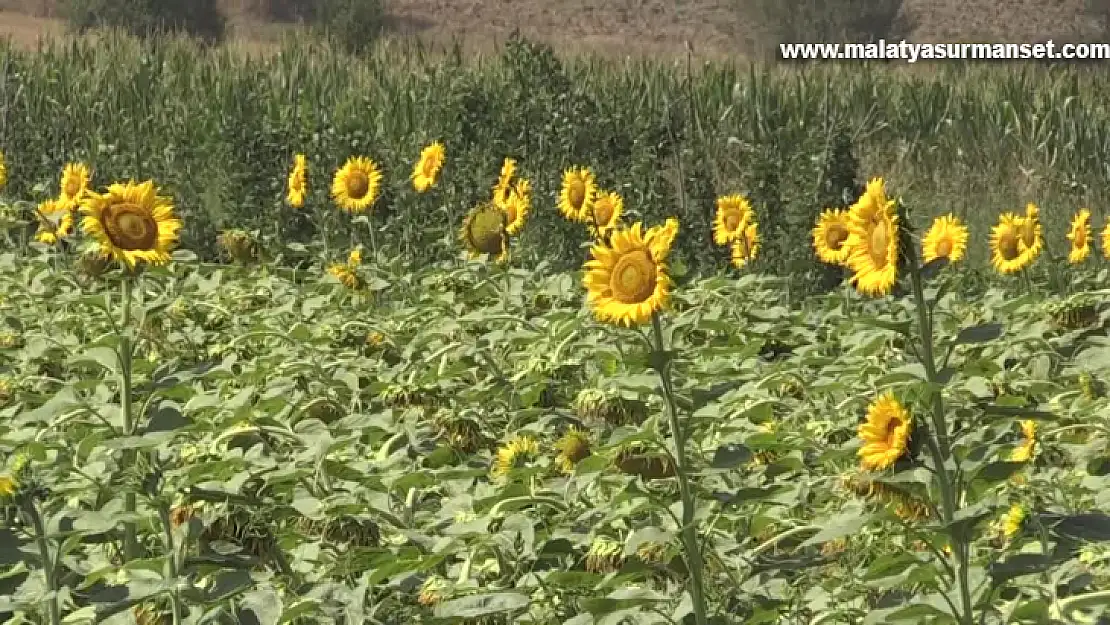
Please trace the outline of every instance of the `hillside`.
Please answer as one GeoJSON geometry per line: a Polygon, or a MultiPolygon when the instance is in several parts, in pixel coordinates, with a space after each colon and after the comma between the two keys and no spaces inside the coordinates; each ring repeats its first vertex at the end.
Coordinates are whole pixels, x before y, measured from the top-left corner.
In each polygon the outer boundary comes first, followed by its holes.
{"type": "MultiPolygon", "coordinates": [[[[818,30],[796,23],[798,14],[820,15],[827,3],[816,0],[801,3],[809,8],[782,10],[780,3],[769,0],[611,0],[604,2],[585,0],[390,0],[391,27],[398,36],[415,35],[432,42],[461,41],[470,48],[490,49],[515,30],[548,41],[566,51],[595,51],[619,55],[670,55],[683,53],[689,40],[701,56],[751,54],[786,36],[791,29],[810,34],[818,30]]],[[[1090,40],[1100,38],[1100,23],[1093,10],[1109,0],[854,0],[855,5],[867,9],[883,4],[894,7],[899,36],[921,41],[1013,41],[1053,39],[1090,40]]],[[[9,36],[22,45],[32,45],[41,35],[52,36],[65,31],[56,14],[56,0],[0,0],[0,37],[9,36]]],[[[237,43],[257,48],[270,46],[291,26],[267,23],[258,7],[272,0],[225,0],[237,43]]]]}

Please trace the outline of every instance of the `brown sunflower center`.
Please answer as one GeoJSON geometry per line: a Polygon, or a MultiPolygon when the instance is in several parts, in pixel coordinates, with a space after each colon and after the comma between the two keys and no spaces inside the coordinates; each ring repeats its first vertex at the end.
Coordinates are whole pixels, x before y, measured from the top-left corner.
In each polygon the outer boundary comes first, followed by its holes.
{"type": "Polygon", "coordinates": [[[596,225],[601,226],[606,226],[613,220],[614,208],[612,201],[606,198],[595,202],[593,208],[593,214],[596,225]]]}
{"type": "Polygon", "coordinates": [[[81,181],[75,177],[71,176],[66,181],[64,186],[63,193],[68,197],[76,197],[81,191],[81,181]]]}
{"type": "Polygon", "coordinates": [[[586,182],[580,179],[575,179],[570,184],[568,188],[568,199],[571,206],[577,210],[582,208],[586,198],[586,182]]]}
{"type": "Polygon", "coordinates": [[[473,215],[467,229],[467,236],[474,250],[484,254],[500,255],[504,250],[503,216],[496,210],[481,210],[473,215]]]}
{"type": "Polygon", "coordinates": [[[730,232],[734,232],[739,228],[741,220],[741,216],[739,212],[731,212],[726,214],[723,221],[726,231],[730,232]]]}
{"type": "Polygon", "coordinates": [[[510,201],[505,202],[505,209],[507,217],[507,220],[510,224],[515,223],[518,217],[517,202],[514,197],[509,200],[510,201]]]}
{"type": "Polygon", "coordinates": [[[890,418],[886,425],[885,432],[885,441],[888,446],[893,447],[898,444],[897,435],[897,431],[903,424],[902,420],[898,418],[890,418]]]}
{"type": "Polygon", "coordinates": [[[1080,227],[1076,229],[1075,235],[1073,241],[1075,248],[1080,249],[1086,247],[1087,243],[1087,237],[1086,228],[1080,227]]]}
{"type": "Polygon", "coordinates": [[[1012,231],[1008,231],[1001,234],[998,243],[998,247],[999,253],[1004,260],[1011,261],[1017,258],[1020,253],[1018,245],[1018,235],[1012,231]]]}
{"type": "Polygon", "coordinates": [[[425,177],[431,178],[434,174],[436,169],[436,162],[434,158],[429,157],[424,159],[422,165],[421,169],[422,173],[425,177]]]}
{"type": "Polygon", "coordinates": [[[354,199],[362,199],[369,193],[370,181],[366,173],[361,171],[353,171],[347,176],[346,183],[347,194],[354,199]]]}
{"type": "Polygon", "coordinates": [[[849,236],[848,230],[840,225],[832,225],[826,232],[825,241],[828,248],[833,251],[839,251],[849,236]]]}
{"type": "Polygon", "coordinates": [[[115,246],[124,250],[150,250],[156,247],[158,235],[158,225],[152,214],[135,204],[122,202],[106,206],[102,214],[101,220],[105,231],[108,237],[115,246]]]}
{"type": "Polygon", "coordinates": [[[875,266],[881,268],[886,266],[889,262],[888,249],[891,238],[890,225],[887,220],[880,220],[874,224],[869,234],[868,249],[869,254],[875,266]]]}
{"type": "Polygon", "coordinates": [[[1031,247],[1035,244],[1036,238],[1035,225],[1036,227],[1036,221],[1031,219],[1025,219],[1022,225],[1021,234],[1021,242],[1027,247],[1031,247]]]}
{"type": "Polygon", "coordinates": [[[953,248],[953,243],[950,237],[943,237],[937,242],[935,250],[938,257],[943,257],[947,258],[951,255],[953,248]]]}
{"type": "Polygon", "coordinates": [[[645,302],[653,295],[656,285],[656,264],[647,250],[637,249],[623,254],[616,262],[611,274],[610,286],[615,299],[624,304],[633,304],[645,302]]]}

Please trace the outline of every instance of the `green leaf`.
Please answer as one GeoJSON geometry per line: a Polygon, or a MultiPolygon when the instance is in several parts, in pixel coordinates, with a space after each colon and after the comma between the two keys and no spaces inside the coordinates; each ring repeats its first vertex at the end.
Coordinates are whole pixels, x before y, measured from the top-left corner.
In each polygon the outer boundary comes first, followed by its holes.
{"type": "Polygon", "coordinates": [[[1086,513],[1066,516],[1040,515],[1043,522],[1050,523],[1056,534],[1069,538],[1093,542],[1105,542],[1110,541],[1110,515],[1102,513],[1086,513]]]}
{"type": "Polygon", "coordinates": [[[110,347],[102,346],[95,346],[87,349],[71,358],[69,364],[95,363],[116,375],[119,370],[119,356],[116,350],[110,347]]]}
{"type": "Polygon", "coordinates": [[[824,523],[821,531],[802,543],[800,547],[814,546],[850,535],[855,534],[870,521],[870,515],[866,514],[862,508],[857,505],[846,506],[844,512],[824,523]]]}
{"type": "Polygon", "coordinates": [[[961,330],[955,339],[953,344],[977,344],[992,341],[1002,336],[1003,330],[1003,325],[996,323],[990,323],[971,327],[961,330]]]}
{"type": "Polygon", "coordinates": [[[975,473],[973,480],[984,480],[988,482],[995,483],[1001,482],[1007,480],[1013,475],[1027,466],[1025,462],[996,461],[984,465],[980,470],[975,473]]]}
{"type": "Polygon", "coordinates": [[[529,596],[520,593],[504,592],[478,595],[472,595],[450,600],[440,604],[436,608],[434,613],[437,618],[470,619],[495,614],[520,610],[528,607],[530,603],[529,596]]]}
{"type": "MultiPolygon", "coordinates": [[[[260,625],[277,625],[282,620],[283,604],[280,596],[271,590],[259,589],[246,594],[240,601],[240,610],[251,614],[252,621],[246,621],[256,623],[260,625]]],[[[239,621],[243,622],[242,614],[239,621]]]]}
{"type": "Polygon", "coordinates": [[[737,467],[750,461],[753,455],[750,449],[743,445],[737,444],[730,444],[719,447],[715,452],[710,466],[715,469],[732,469],[737,467]]]}

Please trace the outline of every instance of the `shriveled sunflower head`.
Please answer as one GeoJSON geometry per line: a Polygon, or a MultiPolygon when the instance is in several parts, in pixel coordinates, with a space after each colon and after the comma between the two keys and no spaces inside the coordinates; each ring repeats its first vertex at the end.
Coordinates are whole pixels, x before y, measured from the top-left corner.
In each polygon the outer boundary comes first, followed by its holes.
{"type": "Polygon", "coordinates": [[[586,167],[573,167],[564,171],[558,206],[560,211],[566,219],[578,222],[586,222],[592,215],[592,204],[596,196],[597,188],[594,174],[586,167]]]}
{"type": "Polygon", "coordinates": [[[466,217],[460,232],[460,238],[466,249],[470,258],[476,258],[484,254],[495,258],[500,262],[508,258],[508,222],[506,213],[491,203],[483,203],[474,207],[466,217]]]}
{"type": "Polygon", "coordinates": [[[605,322],[627,326],[644,324],[667,303],[672,282],[667,272],[666,260],[677,231],[677,221],[669,219],[667,225],[650,228],[645,234],[640,223],[633,224],[631,228],[614,231],[608,242],[598,242],[591,249],[591,259],[585,265],[584,284],[587,290],[587,299],[598,319],[605,322]]]}
{"type": "Polygon", "coordinates": [[[820,216],[813,231],[813,240],[814,248],[820,260],[825,263],[837,265],[846,265],[851,249],[847,244],[850,233],[851,218],[849,211],[841,209],[826,209],[820,216]]]}
{"type": "Polygon", "coordinates": [[[1091,214],[1089,209],[1083,208],[1075,215],[1071,223],[1067,237],[1071,244],[1068,257],[1069,264],[1077,264],[1084,262],[1091,255],[1091,229],[1090,222],[1091,214]]]}
{"type": "Polygon", "coordinates": [[[100,243],[102,249],[110,253],[112,257],[133,269],[140,263],[158,265],[167,263],[170,259],[170,251],[176,246],[182,222],[175,217],[171,198],[159,195],[153,182],[148,180],[142,183],[114,183],[102,194],[88,192],[81,203],[82,227],[86,235],[100,243]]]}
{"type": "Polygon", "coordinates": [[[434,186],[439,173],[445,161],[446,152],[442,143],[436,141],[423,149],[410,177],[414,188],[417,192],[422,193],[434,186]]]}
{"type": "Polygon", "coordinates": [[[378,196],[381,183],[382,175],[377,165],[371,159],[361,156],[349,158],[334,176],[331,189],[332,198],[341,209],[351,213],[362,213],[371,208],[378,196]]]}
{"type": "Polygon", "coordinates": [[[220,247],[228,257],[237,262],[242,263],[248,263],[256,258],[257,250],[257,242],[251,234],[241,229],[233,229],[222,232],[218,237],[217,240],[220,247]]]}
{"type": "Polygon", "coordinates": [[[355,269],[346,263],[333,263],[326,268],[328,274],[338,280],[342,285],[348,289],[355,290],[361,287],[363,283],[361,278],[355,269]]]}
{"type": "Polygon", "coordinates": [[[307,193],[307,160],[305,154],[296,154],[294,157],[294,162],[287,179],[287,190],[286,199],[290,206],[297,208],[303,207],[307,193]]]}
{"type": "Polygon", "coordinates": [[[965,255],[969,233],[967,228],[959,218],[950,214],[937,218],[923,237],[922,242],[923,261],[927,263],[939,258],[946,258],[951,262],[960,261],[965,255]]]}
{"type": "Polygon", "coordinates": [[[556,467],[564,473],[572,473],[578,462],[590,456],[591,452],[591,446],[587,432],[572,426],[555,444],[556,455],[555,462],[556,467]]]}
{"type": "Polygon", "coordinates": [[[882,395],[870,404],[865,421],[859,425],[858,434],[863,443],[858,453],[862,468],[869,470],[880,470],[889,468],[908,451],[913,422],[909,412],[892,393],[888,392],[882,395]]]}
{"type": "Polygon", "coordinates": [[[74,207],[80,203],[88,189],[90,178],[90,171],[87,165],[79,162],[66,164],[61,173],[59,202],[67,206],[74,207]]]}
{"type": "Polygon", "coordinates": [[[735,194],[719,197],[716,202],[716,212],[714,220],[713,231],[714,242],[720,246],[728,245],[743,235],[746,227],[753,217],[752,208],[749,201],[741,195],[735,194]]]}

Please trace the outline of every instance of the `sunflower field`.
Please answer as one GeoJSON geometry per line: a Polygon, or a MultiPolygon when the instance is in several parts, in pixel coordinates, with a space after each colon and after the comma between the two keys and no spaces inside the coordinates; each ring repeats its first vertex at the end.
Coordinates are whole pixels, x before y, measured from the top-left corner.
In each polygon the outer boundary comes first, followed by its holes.
{"type": "MultiPolygon", "coordinates": [[[[1110,225],[1096,205],[1099,168],[1076,160],[1073,175],[1027,174],[1039,191],[977,210],[937,209],[908,158],[885,168],[864,156],[867,139],[830,120],[825,152],[795,155],[774,123],[731,137],[753,157],[745,166],[690,135],[690,120],[671,120],[647,143],[652,124],[617,126],[638,135],[623,147],[577,145],[621,137],[613,128],[539,114],[596,106],[599,100],[518,99],[519,146],[544,146],[540,155],[475,136],[475,124],[429,124],[436,96],[408,92],[409,109],[371,112],[371,128],[300,137],[279,148],[250,143],[248,135],[277,137],[283,120],[341,118],[369,101],[355,97],[330,109],[303,85],[330,79],[278,73],[300,112],[255,110],[234,84],[263,66],[240,66],[215,79],[222,56],[190,68],[180,48],[147,48],[137,60],[149,83],[100,83],[120,49],[74,47],[3,56],[0,77],[27,90],[5,91],[0,143],[0,615],[5,623],[183,623],[886,624],[1097,624],[1110,620],[1110,225]],[[229,117],[163,119],[142,84],[206,86],[222,80],[229,117]],[[43,140],[25,125],[57,109],[90,120],[106,111],[146,111],[79,130],[60,120],[43,140]],[[79,107],[80,92],[45,96],[51,82],[100,88],[100,113],[79,107]],[[718,170],[688,172],[691,144],[718,170]],[[258,114],[258,133],[219,125],[258,114]],[[386,115],[411,117],[407,136],[386,126],[386,115]],[[77,58],[102,69],[72,76],[77,58]],[[822,292],[797,290],[819,278],[830,283],[822,292]],[[152,131],[175,123],[169,140],[152,131]]],[[[1043,147],[1089,131],[1073,148],[1094,149],[1098,133],[1062,114],[1025,134],[1043,147]]],[[[556,75],[553,58],[517,42],[513,80],[556,75]]],[[[747,88],[769,100],[757,112],[781,107],[754,73],[747,88]]],[[[644,82],[628,88],[668,101],[644,82]]],[[[478,89],[458,97],[479,111],[478,89]]]]}

